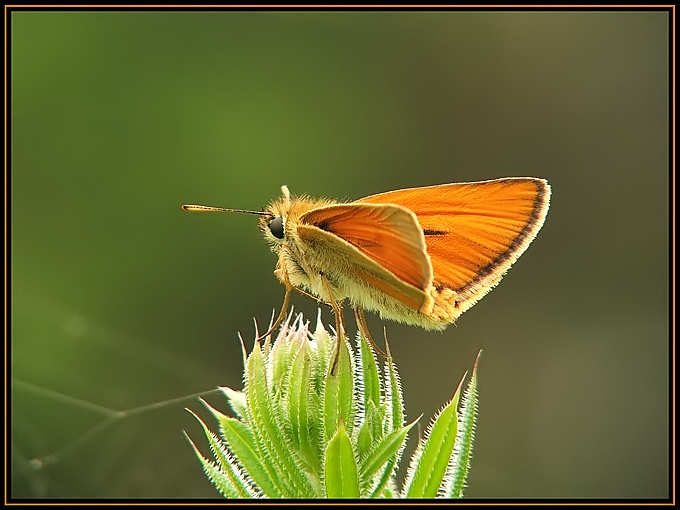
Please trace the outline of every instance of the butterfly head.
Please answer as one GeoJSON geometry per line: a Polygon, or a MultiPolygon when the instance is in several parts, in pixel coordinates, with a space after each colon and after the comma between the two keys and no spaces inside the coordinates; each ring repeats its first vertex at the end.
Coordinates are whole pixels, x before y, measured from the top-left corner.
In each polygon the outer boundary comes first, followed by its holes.
{"type": "Polygon", "coordinates": [[[283,242],[286,236],[286,221],[289,215],[291,202],[288,188],[284,185],[282,188],[283,197],[274,201],[268,205],[260,219],[259,225],[267,240],[273,245],[277,245],[283,242]]]}

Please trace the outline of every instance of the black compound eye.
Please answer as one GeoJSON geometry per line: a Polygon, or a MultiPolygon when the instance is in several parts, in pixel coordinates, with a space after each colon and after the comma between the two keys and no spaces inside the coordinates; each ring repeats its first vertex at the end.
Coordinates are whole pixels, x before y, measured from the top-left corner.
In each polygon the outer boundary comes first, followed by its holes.
{"type": "Polygon", "coordinates": [[[284,239],[284,229],[283,220],[282,216],[275,216],[273,220],[269,224],[268,226],[272,234],[275,237],[279,239],[284,239]]]}

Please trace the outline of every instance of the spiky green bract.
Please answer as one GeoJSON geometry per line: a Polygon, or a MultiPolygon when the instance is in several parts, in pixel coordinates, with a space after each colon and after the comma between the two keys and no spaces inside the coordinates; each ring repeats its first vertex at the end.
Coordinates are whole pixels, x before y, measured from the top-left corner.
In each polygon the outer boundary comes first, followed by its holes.
{"type": "MultiPolygon", "coordinates": [[[[456,408],[459,392],[430,427],[427,442],[419,447],[417,459],[410,462],[409,486],[400,491],[396,487],[396,470],[405,446],[406,438],[415,421],[405,425],[402,392],[397,371],[388,348],[383,371],[369,342],[358,336],[355,348],[345,339],[338,346],[318,320],[315,332],[311,334],[307,325],[299,315],[291,324],[290,316],[273,342],[269,336],[264,343],[256,341],[252,351],[245,359],[244,391],[222,388],[235,415],[230,418],[203,402],[219,424],[219,437],[210,431],[195,414],[204,431],[216,462],[208,461],[190,440],[208,478],[226,498],[378,498],[447,496],[460,498],[468,470],[476,405],[475,387],[471,381],[464,399],[463,417],[457,419],[456,408]],[[436,475],[420,474],[431,468],[436,475]],[[456,431],[467,431],[459,440],[456,431]],[[441,455],[441,451],[449,452],[445,459],[441,455]]],[[[475,370],[472,380],[476,383],[475,370]]]]}
{"type": "Polygon", "coordinates": [[[461,498],[470,465],[474,435],[477,396],[476,389],[476,378],[478,355],[470,382],[466,388],[464,404],[458,412],[457,408],[464,376],[451,400],[438,414],[430,424],[424,437],[419,444],[411,459],[401,496],[408,498],[432,498],[436,497],[461,498]]]}
{"type": "Polygon", "coordinates": [[[325,478],[326,494],[328,498],[358,498],[360,495],[357,463],[355,458],[354,449],[344,427],[344,423],[341,419],[336,432],[329,442],[326,450],[325,463],[325,478]]]}
{"type": "Polygon", "coordinates": [[[452,498],[462,498],[470,466],[474,436],[474,432],[477,414],[477,369],[481,350],[475,362],[471,378],[463,396],[458,415],[458,431],[454,448],[454,453],[451,457],[440,493],[443,497],[452,498]]]}

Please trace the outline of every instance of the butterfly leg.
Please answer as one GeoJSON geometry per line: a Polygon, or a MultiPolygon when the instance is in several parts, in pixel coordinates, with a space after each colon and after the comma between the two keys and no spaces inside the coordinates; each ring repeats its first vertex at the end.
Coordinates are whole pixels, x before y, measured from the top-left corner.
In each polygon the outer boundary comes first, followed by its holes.
{"type": "Polygon", "coordinates": [[[328,278],[322,273],[319,274],[324,290],[329,298],[329,303],[334,313],[336,320],[336,334],[339,336],[346,336],[346,330],[341,306],[337,302],[334,297],[334,293],[328,278]]]}
{"type": "Polygon", "coordinates": [[[256,338],[257,342],[269,336],[282,322],[287,312],[290,300],[291,289],[295,288],[290,282],[281,258],[280,258],[274,273],[282,275],[284,285],[286,289],[282,306],[279,314],[275,322],[270,327],[266,333],[256,338]]]}
{"type": "Polygon", "coordinates": [[[325,304],[330,306],[330,303],[328,302],[323,301],[320,297],[315,296],[297,287],[293,287],[293,289],[300,293],[300,294],[313,300],[321,304],[325,304]]]}
{"type": "Polygon", "coordinates": [[[320,273],[320,278],[325,291],[329,298],[330,304],[333,310],[336,320],[336,342],[334,351],[332,357],[330,373],[334,374],[339,356],[341,342],[347,337],[342,310],[341,306],[337,302],[334,297],[331,285],[326,276],[322,273],[320,273]]]}
{"type": "Polygon", "coordinates": [[[387,355],[376,345],[371,336],[366,321],[363,309],[361,308],[354,308],[354,312],[357,325],[361,334],[380,355],[387,358],[387,355]]]}
{"type": "Polygon", "coordinates": [[[279,326],[285,317],[288,307],[290,300],[290,295],[292,287],[290,284],[286,285],[286,289],[284,297],[284,301],[282,305],[281,310],[275,322],[270,327],[267,332],[255,339],[259,341],[266,338],[268,336],[279,326]]]}

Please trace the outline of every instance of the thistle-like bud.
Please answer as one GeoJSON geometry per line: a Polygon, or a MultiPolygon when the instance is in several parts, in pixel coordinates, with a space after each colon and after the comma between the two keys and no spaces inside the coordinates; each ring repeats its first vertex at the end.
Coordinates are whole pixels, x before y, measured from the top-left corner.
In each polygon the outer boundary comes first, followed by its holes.
{"type": "Polygon", "coordinates": [[[337,346],[318,318],[315,332],[311,332],[300,314],[292,322],[288,317],[273,343],[270,336],[262,343],[256,341],[252,351],[245,357],[244,391],[222,388],[236,417],[229,417],[204,403],[219,422],[219,436],[215,434],[197,417],[205,431],[215,462],[209,460],[191,443],[209,479],[224,496],[231,498],[298,498],[461,497],[469,465],[476,409],[476,369],[467,388],[462,414],[456,413],[460,386],[451,402],[442,410],[410,462],[407,483],[401,492],[396,487],[396,472],[408,433],[415,421],[405,425],[402,393],[398,375],[388,349],[382,371],[371,344],[358,335],[354,349],[346,339],[337,346]],[[425,483],[420,482],[424,471],[432,472],[425,483]]]}

